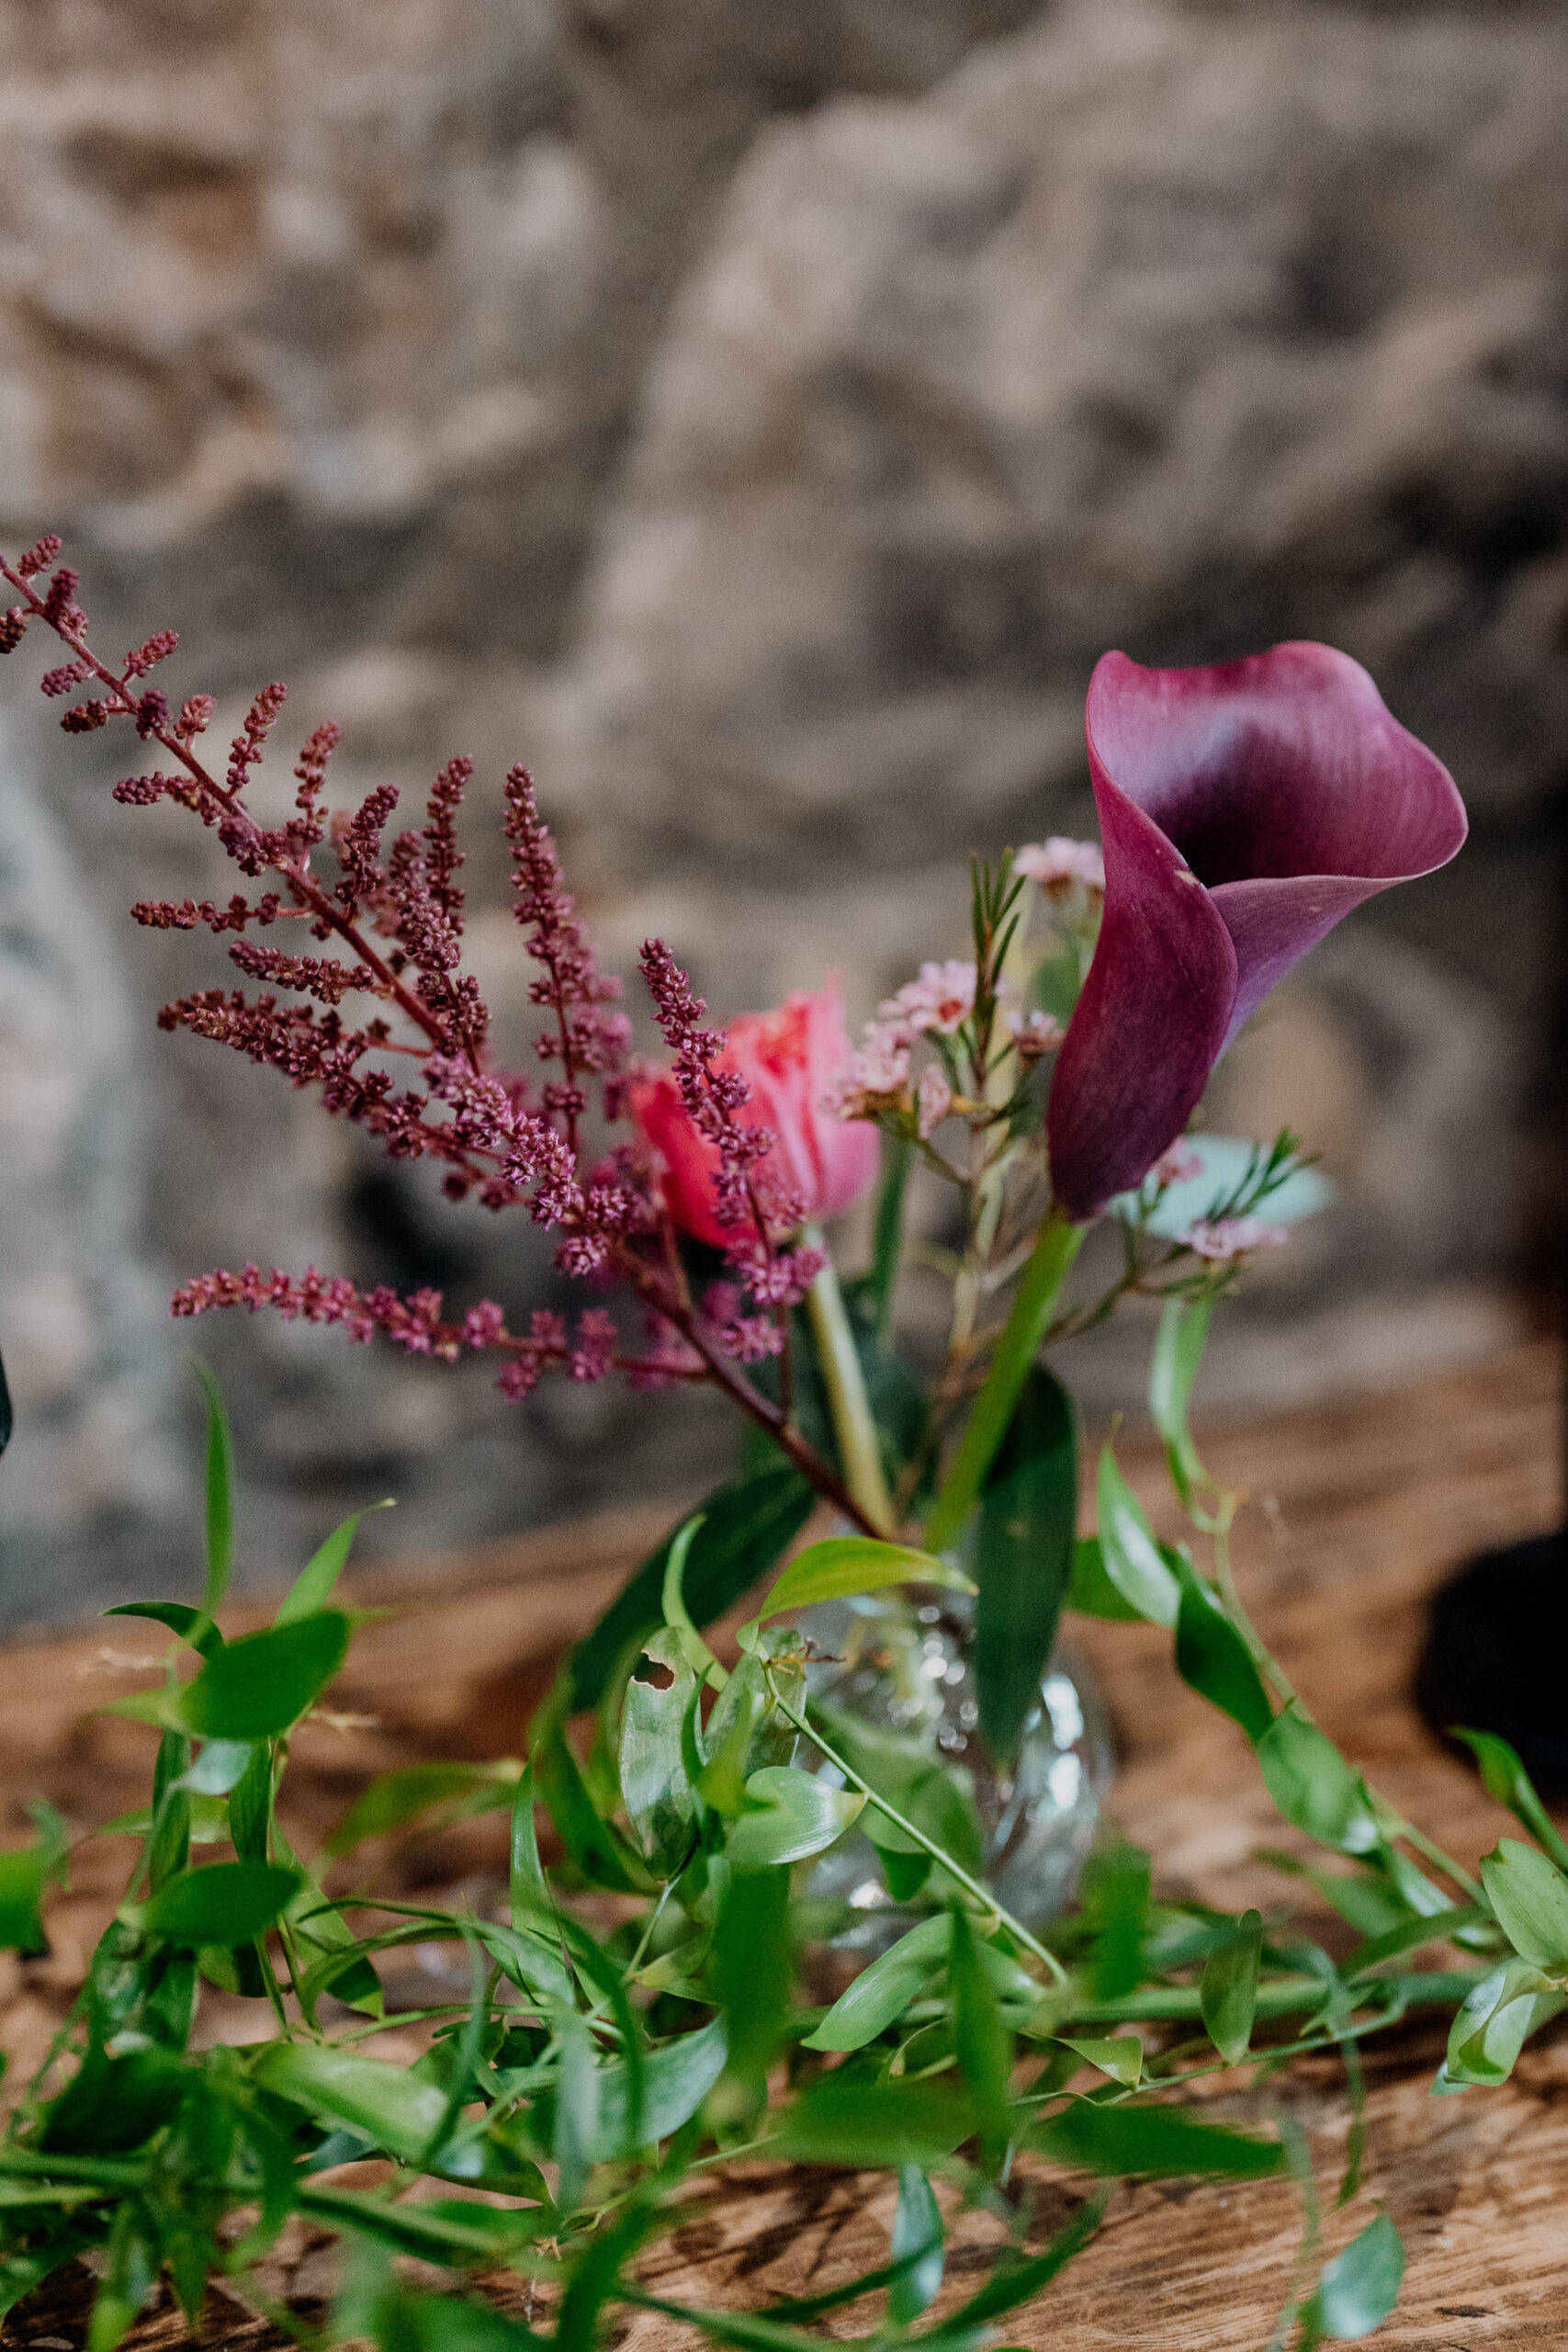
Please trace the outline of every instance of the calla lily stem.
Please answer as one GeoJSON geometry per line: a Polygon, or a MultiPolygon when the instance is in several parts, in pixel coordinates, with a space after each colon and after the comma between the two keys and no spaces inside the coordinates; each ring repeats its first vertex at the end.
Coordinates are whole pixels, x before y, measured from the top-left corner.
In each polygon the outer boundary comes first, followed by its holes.
{"type": "Polygon", "coordinates": [[[1045,1221],[1025,1269],[988,1372],[977,1395],[955,1456],[925,1528],[925,1547],[935,1554],[949,1549],[956,1541],[970,1510],[979,1498],[987,1473],[1000,1445],[1029,1371],[1045,1338],[1062,1284],[1082,1244],[1087,1227],[1053,1216],[1045,1221]]]}
{"type": "MultiPolygon", "coordinates": [[[[896,1521],[858,1352],[838,1278],[830,1258],[827,1258],[812,1285],[807,1301],[827,1390],[846,1489],[877,1532],[891,1535],[896,1521]]],[[[808,1225],[805,1230],[806,1246],[826,1250],[819,1228],[808,1225]]]]}

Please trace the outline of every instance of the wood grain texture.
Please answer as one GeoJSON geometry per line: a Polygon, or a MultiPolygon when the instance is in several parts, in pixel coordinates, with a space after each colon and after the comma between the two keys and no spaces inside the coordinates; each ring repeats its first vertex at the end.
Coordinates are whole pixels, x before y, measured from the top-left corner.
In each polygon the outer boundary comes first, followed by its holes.
{"type": "MultiPolygon", "coordinates": [[[[1469,1864],[1508,1826],[1467,1769],[1427,1733],[1410,1698],[1427,1597],[1471,1554],[1549,1525],[1561,1511],[1558,1370],[1550,1351],[1526,1347],[1483,1367],[1412,1389],[1208,1430],[1204,1448],[1217,1475],[1252,1495],[1236,1528],[1237,1573],[1247,1604],[1314,1711],[1384,1793],[1469,1864]]],[[[1564,2352],[1568,2332],[1568,2030],[1550,2029],[1502,2093],[1429,2098],[1442,2034],[1419,2018],[1369,2046],[1369,2165],[1359,2196],[1325,2222],[1325,2253],[1336,2251],[1386,2201],[1410,2256],[1400,2309],[1375,2340],[1394,2352],[1564,2352]]],[[[399,1613],[367,1629],[332,1699],[339,1722],[308,1725],[299,1743],[292,1815],[302,1836],[319,1836],[376,1770],[420,1756],[515,1753],[526,1713],[568,1639],[601,1605],[658,1525],[629,1517],[514,1544],[424,1574],[362,1581],[355,1598],[392,1603],[399,1613]]],[[[1262,2352],[1289,2287],[1301,2237],[1300,2204],[1288,2183],[1218,2188],[1164,2182],[1113,2189],[1105,2230],[1046,2297],[1002,2324],[1009,2342],[1069,2352],[1262,2352]]],[[[1159,1632],[1077,1623],[1071,1636],[1103,1684],[1120,1743],[1116,1820],[1156,1855],[1160,1889],[1227,1906],[1278,1904],[1291,1885],[1254,1856],[1294,1842],[1269,1808],[1242,1737],[1180,1685],[1159,1632]]],[[[750,2165],[716,2183],[646,2267],[649,2288],[681,2301],[750,2305],[820,2289],[886,2258],[891,2192],[885,2177],[750,2165]]],[[[85,1709],[151,1677],[124,1663],[156,1652],[156,1630],[127,1621],[7,1652],[0,1781],[15,1837],[27,1798],[46,1793],[82,1828],[144,1797],[151,1735],[85,1709]]],[[[39,2052],[79,1982],[84,1957],[121,1885],[129,1847],[113,1840],[85,1849],[70,1894],[55,1906],[49,1960],[0,1962],[0,2038],[21,2067],[39,2052]]],[[[1327,2204],[1344,2158],[1349,2114],[1337,2066],[1314,2060],[1260,2093],[1219,2080],[1213,2112],[1246,2120],[1285,2106],[1304,2132],[1327,2204]]],[[[385,1861],[381,1886],[475,1883],[498,1872],[500,1825],[479,1821],[385,1861]]],[[[87,2282],[76,2278],[12,2316],[6,2336],[39,2346],[77,2345],[87,2282]]],[[[298,2232],[280,2251],[270,2284],[304,2315],[320,2311],[331,2249],[298,2232]]],[[[997,2224],[975,2215],[957,2220],[945,2305],[971,2290],[997,2224]]],[[[212,2298],[205,2340],[260,2349],[283,2340],[224,2297],[212,2298]]],[[[1084,2184],[1039,2171],[1034,2237],[1042,2242],[1080,2202],[1084,2184]]],[[[1157,1518],[1174,1532],[1154,1448],[1129,1442],[1122,1459],[1157,1518]]],[[[644,2313],[620,2330],[636,2352],[671,2352],[687,2332],[644,2313]]],[[[204,2029],[251,2037],[265,2029],[250,2004],[214,2004],[204,2029]]],[[[181,2342],[176,2316],[154,2312],[137,2327],[136,2352],[181,2342]]],[[[1338,1923],[1308,1911],[1312,1932],[1332,1944],[1338,1923]]],[[[852,2306],[828,2324],[847,2335],[865,2319],[852,2306]]]]}

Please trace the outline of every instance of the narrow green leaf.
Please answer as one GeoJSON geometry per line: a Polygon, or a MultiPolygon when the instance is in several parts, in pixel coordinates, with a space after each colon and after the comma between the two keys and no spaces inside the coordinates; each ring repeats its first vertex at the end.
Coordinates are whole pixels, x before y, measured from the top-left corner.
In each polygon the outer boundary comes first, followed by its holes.
{"type": "Polygon", "coordinates": [[[649,1636],[625,1690],[619,1748],[619,1781],[628,1817],[649,1867],[660,1881],[679,1873],[688,1857],[694,1838],[697,1801],[689,1773],[686,1748],[687,1718],[696,1690],[694,1670],[678,1633],[667,1627],[649,1636]]]}
{"type": "Polygon", "coordinates": [[[251,1768],[254,1752],[254,1742],[211,1738],[205,1742],[198,1756],[181,1775],[175,1785],[196,1795],[213,1797],[229,1795],[251,1768]]]}
{"type": "Polygon", "coordinates": [[[728,2044],[725,2019],[718,2016],[693,2033],[684,2034],[645,2054],[639,2114],[633,2118],[629,2068],[621,2061],[601,2064],[597,2071],[597,2103],[592,2151],[595,2161],[616,2161],[669,2138],[694,2115],[725,2068],[728,2044]]]}
{"type": "Polygon", "coordinates": [[[1247,2052],[1254,2018],[1262,1938],[1262,1916],[1254,1908],[1242,1915],[1238,1938],[1211,1953],[1204,1965],[1200,1988],[1200,2007],[1204,2027],[1226,2064],[1238,2065],[1247,2052]]]}
{"type": "Polygon", "coordinates": [[[1114,1585],[1106,1571],[1100,1536],[1080,1537],[1074,1547],[1072,1575],[1066,1606],[1079,1613],[1111,1622],[1145,1623],[1140,1611],[1133,1606],[1114,1585]]]}
{"type": "Polygon", "coordinates": [[[968,2330],[990,2322],[1038,2295],[1094,2235],[1105,2212],[1103,2197],[1089,2199],[1039,2256],[999,2266],[987,2284],[925,2339],[931,2345],[962,2340],[968,2330]]]}
{"type": "Polygon", "coordinates": [[[515,1759],[504,1758],[493,1764],[430,1761],[381,1773],[361,1794],[324,1839],[321,1853],[332,1858],[349,1852],[367,1839],[403,1828],[434,1807],[469,1798],[478,1802],[463,1806],[466,1812],[510,1804],[521,1768],[515,1759]]]}
{"type": "Polygon", "coordinates": [[[190,1842],[190,1800],[181,1784],[191,1762],[191,1741],[182,1731],[165,1730],[161,1737],[154,1767],[151,1832],[146,1861],[148,1888],[153,1893],[187,1866],[190,1842]]]}
{"type": "MultiPolygon", "coordinates": [[[[690,1619],[699,1630],[717,1618],[766,1575],[806,1521],[816,1500],[815,1492],[792,1464],[775,1458],[756,1471],[713,1490],[701,1506],[702,1526],[694,1541],[682,1577],[683,1599],[690,1619]]],[[[640,1566],[622,1593],[570,1656],[571,1708],[579,1711],[597,1704],[610,1679],[632,1645],[663,1623],[661,1601],[665,1571],[677,1528],[640,1566]]]]}
{"type": "Polygon", "coordinates": [[[50,1879],[61,1873],[64,1847],[63,1837],[48,1832],[28,1847],[0,1854],[0,1947],[32,1954],[47,1951],[48,1945],[41,1917],[41,1897],[50,1879]]]}
{"type": "Polygon", "coordinates": [[[446,2093],[438,2084],[417,2076],[403,2065],[305,2041],[264,2044],[252,2064],[252,2076],[264,2090],[296,2103],[313,2115],[359,2132],[402,2162],[414,2162],[423,2154],[446,2110],[446,2093]]]}
{"type": "Polygon", "coordinates": [[[1188,1428],[1190,1394],[1201,1359],[1213,1302],[1212,1295],[1193,1300],[1171,1299],[1164,1306],[1150,1365],[1148,1396],[1152,1418],[1166,1446],[1172,1478],[1185,1507],[1195,1488],[1212,1486],[1188,1428]]]}
{"type": "Polygon", "coordinates": [[[535,1926],[542,1919],[553,1918],[555,1905],[539,1858],[535,1813],[536,1799],[534,1765],[526,1764],[517,1785],[511,1815],[509,1892],[512,1924],[517,1930],[535,1926]]]}
{"type": "Polygon", "coordinates": [[[208,1658],[223,1646],[223,1636],[204,1611],[185,1603],[170,1601],[139,1601],[113,1605],[103,1611],[104,1616],[120,1614],[161,1623],[185,1641],[191,1642],[208,1658]]]}
{"type": "Polygon", "coordinates": [[[1512,1811],[1560,1868],[1568,1872],[1568,1846],[1547,1812],[1517,1751],[1507,1741],[1490,1732],[1454,1727],[1450,1736],[1464,1742],[1475,1754],[1487,1792],[1512,1811]]]}
{"type": "Polygon", "coordinates": [[[910,2260],[910,2267],[888,2286],[887,2316],[897,2326],[908,2327],[930,2305],[940,2290],[944,2271],[943,2223],[941,2211],[927,2173],[916,2165],[900,2167],[898,2198],[891,2236],[891,2250],[896,2261],[910,2260]]]}
{"type": "Polygon", "coordinates": [[[913,1144],[906,1138],[884,1136],[882,1143],[882,1169],[874,1215],[873,1257],[869,1285],[869,1297],[877,1340],[885,1344],[891,1331],[893,1304],[901,1258],[908,1180],[913,1159],[913,1144]]]}
{"type": "Polygon", "coordinates": [[[1325,2266],[1309,2309],[1310,2323],[1321,2335],[1337,2340],[1357,2340],[1371,2334],[1395,2310],[1406,2260],[1400,2235],[1386,2212],[1379,2213],[1341,2254],[1325,2266]]]}
{"type": "Polygon", "coordinates": [[[1472,1988],[1460,2007],[1450,2030],[1445,2063],[1437,2086],[1441,2091],[1478,2085],[1495,2086],[1508,2079],[1525,2041],[1564,2004],[1544,1973],[1524,1960],[1513,1960],[1494,1971],[1472,1988]]]}
{"type": "Polygon", "coordinates": [[[279,1735],[304,1714],[340,1668],[349,1643],[350,1621],[343,1612],[331,1611],[240,1638],[213,1655],[179,1697],[179,1713],[186,1726],[204,1736],[252,1741],[279,1735]]]}
{"type": "Polygon", "coordinates": [[[1233,1719],[1255,1744],[1265,1736],[1273,1720],[1273,1709],[1245,1638],[1232,1620],[1220,1596],[1183,1560],[1180,1570],[1180,1600],[1177,1624],[1176,1662],[1184,1681],[1233,1719]]]}
{"type": "Polygon", "coordinates": [[[1374,1973],[1388,1961],[1427,1943],[1448,1939],[1456,1930],[1479,1925],[1485,1921],[1488,1914],[1478,1905],[1463,1905],[1403,1921],[1361,1945],[1342,1969],[1348,1982],[1374,1973]]]}
{"type": "Polygon", "coordinates": [[[752,1773],[745,1783],[749,1808],[734,1822],[726,1849],[734,1870],[742,1872],[786,1865],[823,1852],[857,1819],[867,1801],[859,1791],[830,1787],[822,1777],[791,1766],[773,1766],[752,1773]]]}
{"type": "Polygon", "coordinates": [[[977,1594],[975,1614],[973,1657],[980,1726],[992,1756],[1005,1766],[1016,1758],[1029,1716],[1041,1706],[1041,1688],[1073,1572],[1078,1498],[1078,1441],[1073,1406],[1066,1389],[1045,1367],[1032,1366],[983,1490],[976,1561],[977,1594]]]}
{"type": "Polygon", "coordinates": [[[826,2052],[848,2052],[863,2048],[893,2023],[947,1963],[952,1936],[951,1914],[943,1913],[919,1922],[854,1979],[804,2042],[805,2048],[826,2052]]]}
{"type": "Polygon", "coordinates": [[[1358,1775],[1331,1740],[1292,1702],[1277,1716],[1257,1745],[1259,1765],[1271,1799],[1285,1818],[1312,1838],[1351,1855],[1371,1851],[1382,1842],[1358,1775]]]}
{"type": "Polygon", "coordinates": [[[962,2077],[973,2095],[990,2161],[998,2161],[1008,2141],[1007,2098],[1012,2062],[1012,2041],[1003,2026],[995,1993],[980,1962],[969,1918],[963,1909],[953,1910],[949,1987],[954,2048],[962,2077]]]}
{"type": "Polygon", "coordinates": [[[1058,2044],[1111,2078],[1129,2087],[1136,2087],[1141,2080],[1144,2054],[1142,2043],[1134,2034],[1125,2034],[1101,2038],[1057,2036],[1058,2044]]]}
{"type": "Polygon", "coordinates": [[[770,1591],[758,1614],[761,1618],[825,1600],[875,1591],[906,1582],[919,1582],[966,1592],[976,1589],[970,1578],[958,1568],[917,1548],[860,1536],[829,1537],[807,1547],[790,1564],[770,1591]]]}
{"type": "Polygon", "coordinates": [[[939,2164],[976,2131],[979,2120],[973,2100],[953,2086],[935,2081],[872,2081],[837,2070],[809,2086],[785,2115],[782,2132],[768,2143],[770,2153],[800,2163],[820,2163],[862,2168],[939,2164]]]}
{"type": "Polygon", "coordinates": [[[253,1941],[276,1921],[301,1883],[297,1872],[260,1861],[234,1861],[187,1870],[170,1879],[148,1903],[145,1917],[148,1932],[186,1947],[208,1945],[236,1946],[253,1941]]]}
{"type": "Polygon", "coordinates": [[[1152,1871],[1149,1853],[1134,1845],[1124,1843],[1107,1846],[1091,1854],[1083,1872],[1081,1894],[1084,1921],[1093,1932],[1085,1967],[1086,1981],[1098,2000],[1114,1999],[1132,1993],[1144,1978],[1143,1945],[1148,1917],[1152,1871]]]}
{"type": "Polygon", "coordinates": [[[558,2200],[563,2211],[573,2211],[581,2202],[592,2167],[599,2138],[599,2076],[597,2054],[589,2029],[576,2008],[559,2010],[554,2020],[558,2057],[557,2084],[554,2101],[551,2153],[558,2168],[558,2200]]]}
{"type": "Polygon", "coordinates": [[[602,1819],[586,1789],[580,1766],[568,1743],[558,1708],[553,1704],[541,1710],[534,1726],[534,1768],[538,1793],[547,1809],[571,1861],[593,1884],[620,1893],[643,1891],[647,1883],[639,1863],[611,1824],[602,1819]]]}
{"type": "Polygon", "coordinates": [[[193,1358],[193,1368],[205,1395],[207,1408],[206,1513],[207,1568],[200,1614],[209,1622],[214,1619],[227,1591],[231,1569],[233,1464],[231,1433],[217,1382],[209,1367],[199,1358],[193,1358]]]}
{"type": "Polygon", "coordinates": [[[779,1866],[761,1871],[736,1871],[720,1907],[714,1940],[714,1954],[718,1990],[726,2018],[731,2066],[738,2078],[759,2097],[765,2092],[765,2075],[782,2038],[794,1975],[794,1952],[789,1914],[790,1890],[787,1869],[779,1866]]]}
{"type": "Polygon", "coordinates": [[[1107,1577],[1138,1616],[1167,1627],[1176,1625],[1179,1606],[1179,1587],[1155,1538],[1143,1507],[1125,1481],[1108,1442],[1100,1453],[1097,1487],[1100,1557],[1107,1577]]]}
{"type": "Polygon", "coordinates": [[[340,1576],[347,1561],[357,1529],[367,1511],[393,1507],[393,1498],[389,1498],[351,1515],[331,1532],[298,1576],[276,1612],[275,1625],[288,1624],[324,1610],[332,1600],[340,1576]]]}
{"type": "Polygon", "coordinates": [[[1481,1863],[1481,1872],[1486,1894],[1504,1932],[1521,1958],[1553,1977],[1568,1977],[1568,1881],[1540,1850],[1506,1838],[1481,1863]]]}
{"type": "Polygon", "coordinates": [[[1027,2132],[1028,2143],[1056,2162],[1100,2174],[1173,2177],[1188,2175],[1237,2178],[1269,2177],[1284,2170],[1284,2151],[1278,2142],[1266,2142],[1214,2125],[1195,2121],[1183,2110],[1175,2107],[1129,2104],[1111,2106],[1076,2099],[1062,2112],[1027,2132]]]}

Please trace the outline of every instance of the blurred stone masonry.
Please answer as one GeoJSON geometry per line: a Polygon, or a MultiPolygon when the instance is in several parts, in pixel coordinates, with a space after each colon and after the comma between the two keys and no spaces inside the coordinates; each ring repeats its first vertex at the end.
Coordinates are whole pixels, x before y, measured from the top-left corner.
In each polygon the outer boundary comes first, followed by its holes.
{"type": "MultiPolygon", "coordinates": [[[[0,1],[0,526],[10,545],[64,529],[107,652],[172,624],[185,640],[167,682],[221,692],[220,730],[266,677],[291,678],[284,747],[329,714],[346,723],[334,799],[390,779],[411,798],[453,750],[480,760],[468,836],[475,956],[517,1051],[528,1012],[495,825],[503,765],[526,757],[610,962],[661,929],[724,1013],[840,969],[861,1012],[925,955],[960,951],[966,852],[1089,826],[1081,695],[1100,650],[1181,663],[1316,635],[1353,651],[1460,779],[1476,831],[1456,867],[1354,918],[1278,998],[1215,1080],[1213,1124],[1265,1134],[1288,1115],[1343,1184],[1339,1204],[1258,1275],[1215,1359],[1213,1396],[1292,1394],[1480,1348],[1502,1330],[1553,1169],[1548,1080],[1562,1014],[1554,930],[1568,720],[1568,62],[1560,6],[1154,6],[1150,0],[141,0],[0,1]]],[[[210,944],[136,933],[128,901],[228,887],[188,819],[107,802],[130,750],[49,727],[31,640],[3,676],[0,1329],[23,1423],[0,1480],[0,1608],[24,1617],[194,1572],[191,1416],[179,1361],[193,1336],[219,1367],[240,1419],[251,1566],[276,1573],[341,1510],[395,1491],[371,1545],[432,1549],[658,1486],[689,1494],[722,1456],[722,1422],[698,1401],[546,1386],[520,1414],[488,1384],[259,1317],[170,1327],[163,1301],[181,1275],[245,1259],[558,1304],[532,1232],[437,1204],[424,1170],[389,1171],[270,1075],[151,1024],[157,1003],[225,970],[210,944]]],[[[1100,1400],[1135,1375],[1131,1331],[1077,1367],[1100,1400]]]]}

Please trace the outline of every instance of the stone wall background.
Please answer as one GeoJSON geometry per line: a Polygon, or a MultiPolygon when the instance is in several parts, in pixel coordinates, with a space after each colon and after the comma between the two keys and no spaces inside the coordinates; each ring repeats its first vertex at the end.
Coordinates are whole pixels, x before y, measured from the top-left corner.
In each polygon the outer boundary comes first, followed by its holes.
{"type": "MultiPolygon", "coordinates": [[[[1211,1396],[1287,1395],[1482,1347],[1505,1329],[1554,1230],[1568,644],[1568,54],[1562,7],[1153,0],[0,0],[0,522],[7,545],[63,529],[106,647],[178,627],[172,685],[220,693],[221,729],[267,676],[291,679],[287,733],[342,718],[336,798],[388,778],[413,795],[454,749],[479,759],[470,838],[476,955],[510,1034],[523,1035],[526,980],[490,819],[510,759],[536,768],[576,887],[614,957],[662,929],[727,1013],[839,968],[862,1012],[924,955],[961,947],[966,852],[1089,825],[1080,703],[1099,650],[1189,662],[1314,634],[1353,651],[1459,777],[1475,830],[1460,865],[1356,916],[1275,1001],[1216,1080],[1213,1123],[1262,1133],[1290,1116],[1341,1182],[1341,1201],[1257,1283],[1216,1353],[1211,1396]]],[[[0,1330],[20,1426],[0,1477],[0,1610],[29,1617],[192,1572],[193,1410],[166,1293],[184,1273],[247,1258],[538,1301],[550,1283],[529,1234],[436,1204],[421,1171],[389,1171],[269,1074],[152,1025],[156,1004],[221,968],[195,941],[137,932],[128,900],[215,888],[206,839],[176,812],[114,808],[112,741],[61,739],[37,700],[31,641],[0,676],[0,1330]]],[[[723,1455],[724,1430],[700,1404],[547,1387],[519,1414],[476,1367],[456,1376],[261,1319],[197,1326],[240,1421],[251,1571],[277,1573],[343,1510],[397,1492],[370,1544],[431,1550],[659,1486],[689,1494],[723,1455]]],[[[1133,1333],[1079,1367],[1101,1401],[1134,1376],[1133,1333]]]]}

